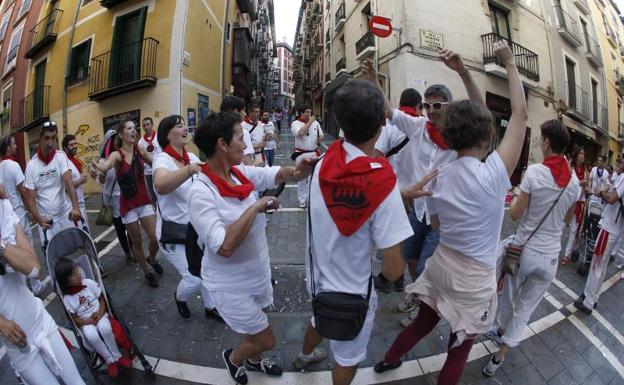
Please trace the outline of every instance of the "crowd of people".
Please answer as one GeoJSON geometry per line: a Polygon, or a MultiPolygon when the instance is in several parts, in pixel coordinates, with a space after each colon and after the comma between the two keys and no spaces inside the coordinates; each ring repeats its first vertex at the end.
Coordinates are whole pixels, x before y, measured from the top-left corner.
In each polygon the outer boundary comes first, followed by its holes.
{"type": "MultiPolygon", "coordinates": [[[[610,256],[619,248],[623,224],[624,160],[618,159],[613,174],[606,171],[603,158],[588,172],[582,147],[569,160],[564,154],[571,144],[567,128],[557,119],[540,124],[542,162],[527,167],[519,187],[511,188],[510,179],[522,151],[528,115],[524,91],[511,50],[504,41],[495,44],[499,63],[507,69],[512,116],[500,144],[494,149],[494,120],[461,57],[447,49],[440,52],[440,61],[461,79],[469,99],[455,102],[449,88],[442,84],[429,85],[423,96],[411,87],[403,91],[396,110],[384,95],[375,69],[368,59],[362,63],[360,79],[347,82],[337,90],[332,103],[341,136],[322,155],[318,147],[325,134],[308,105],[297,106],[297,119],[288,119],[294,140],[293,166],[274,166],[284,112],[266,111],[235,96],[224,97],[219,111],[202,120],[192,136],[182,115],[164,117],[155,128],[152,118],[142,119],[143,136],[137,122],[127,119],[105,134],[98,161],[87,170],[77,156],[76,136],[66,134],[58,151],[58,127],[51,121],[42,124],[38,150],[23,172],[16,160],[16,140],[10,136],[0,141],[0,177],[7,199],[1,200],[0,279],[0,333],[15,372],[29,384],[84,384],[56,324],[37,297],[44,290],[45,275],[34,250],[28,213],[44,239],[81,222],[89,230],[82,188],[90,176],[102,186],[102,206],[111,208],[112,222],[128,262],[137,262],[149,287],[156,288],[165,270],[156,257],[161,253],[180,276],[172,301],[183,320],[193,317],[187,302],[200,292],[206,318],[221,322],[243,336],[239,344],[221,352],[226,370],[238,384],[248,384],[247,370],[278,377],[284,370],[274,361],[262,355],[275,347],[276,339],[265,310],[274,303],[265,214],[280,208],[279,197],[263,193],[287,182],[297,182],[298,206],[307,210],[306,278],[313,313],[293,365],[299,370],[326,359],[328,353],[319,345],[327,338],[336,364],[331,374],[334,385],[351,384],[359,364],[366,359],[380,293],[406,292],[397,309],[404,314],[403,328],[374,369],[378,374],[400,367],[403,357],[444,319],[451,327],[445,362],[439,374],[438,385],[458,384],[476,338],[484,334],[500,347],[483,369],[484,375],[493,376],[510,350],[519,344],[530,317],[556,274],[564,229],[571,228],[560,264],[567,264],[578,246],[587,200],[605,209],[585,290],[573,306],[590,315],[596,305],[610,256]],[[513,191],[508,215],[520,224],[514,235],[499,243],[508,191],[513,191]],[[373,277],[372,257],[376,252],[381,260],[381,272],[373,277]],[[198,253],[201,264],[197,272],[191,268],[192,256],[198,253]],[[192,139],[204,159],[186,149],[192,139]],[[143,232],[148,240],[146,256],[143,232]]],[[[72,260],[61,258],[55,267],[63,304],[86,340],[106,364],[111,378],[132,364],[116,347],[107,305],[99,283],[84,277],[72,260]]]]}

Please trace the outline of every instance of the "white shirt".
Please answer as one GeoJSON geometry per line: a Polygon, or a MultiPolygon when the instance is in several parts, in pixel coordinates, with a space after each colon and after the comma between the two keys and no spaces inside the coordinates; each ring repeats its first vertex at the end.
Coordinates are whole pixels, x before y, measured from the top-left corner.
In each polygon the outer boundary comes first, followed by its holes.
{"type": "MultiPolygon", "coordinates": [[[[153,149],[150,153],[153,159],[158,153],[163,152],[159,144],[156,131],[153,131],[154,137],[151,143],[153,145],[153,149]]],[[[149,143],[148,141],[144,139],[144,136],[142,136],[138,143],[138,146],[146,150],[148,149],[149,143]]],[[[144,175],[152,175],[152,167],[144,162],[144,175]]]]}
{"type": "MultiPolygon", "coordinates": [[[[400,188],[414,184],[418,181],[413,181],[413,159],[411,155],[412,148],[408,142],[399,152],[387,158],[397,176],[399,185],[400,188]]],[[[386,154],[405,140],[406,135],[395,126],[387,122],[385,126],[381,128],[381,133],[375,145],[375,149],[376,149],[384,154],[386,154]]]]}
{"type": "Polygon", "coordinates": [[[247,155],[253,155],[255,152],[253,148],[253,142],[252,144],[251,136],[247,130],[243,128],[243,141],[245,145],[244,153],[242,154],[247,155]]]}
{"type": "MultiPolygon", "coordinates": [[[[310,207],[312,230],[312,252],[314,264],[314,270],[315,292],[326,291],[334,291],[366,295],[369,279],[371,275],[371,257],[377,249],[383,249],[391,247],[401,242],[413,234],[397,185],[373,213],[369,219],[354,233],[348,237],[343,236],[339,231],[329,212],[320,189],[318,176],[324,160],[322,158],[317,165],[311,181],[310,207]]],[[[349,143],[344,142],[343,146],[347,154],[346,163],[365,155],[361,150],[349,143]]],[[[311,283],[309,257],[306,252],[307,281],[311,283]]]]}
{"type": "Polygon", "coordinates": [[[265,144],[264,149],[269,150],[273,150],[277,148],[277,143],[275,137],[275,128],[273,123],[271,122],[265,124],[261,122],[260,124],[263,125],[263,131],[265,134],[271,134],[273,135],[272,139],[265,140],[265,144]]]}
{"type": "Polygon", "coordinates": [[[35,190],[37,207],[41,216],[58,217],[69,213],[71,209],[71,204],[65,191],[63,176],[69,169],[69,161],[66,156],[62,151],[57,151],[52,161],[47,166],[40,160],[37,154],[28,163],[26,169],[24,186],[31,190],[35,190]]]}
{"type": "MultiPolygon", "coordinates": [[[[264,289],[270,277],[269,253],[266,235],[266,218],[264,214],[257,215],[247,236],[230,257],[224,257],[217,254],[225,239],[226,227],[238,220],[241,216],[257,199],[253,192],[243,200],[219,195],[216,186],[201,172],[198,179],[192,184],[189,194],[189,219],[198,234],[198,243],[201,248],[205,245],[201,272],[204,286],[210,290],[220,290],[232,292],[257,293],[264,289]]],[[[280,167],[266,167],[236,166],[254,185],[257,192],[276,187],[275,179],[280,167]]],[[[241,183],[234,177],[235,182],[241,183]]]]}
{"type": "Polygon", "coordinates": [[[552,207],[555,200],[562,190],[556,183],[549,168],[542,164],[533,164],[527,168],[520,186],[521,191],[530,195],[529,204],[522,218],[515,236],[515,242],[535,251],[558,258],[561,247],[561,238],[565,217],[570,208],[575,205],[581,190],[578,179],[572,171],[572,178],[557,203],[548,215],[538,230],[528,243],[525,243],[529,236],[537,227],[548,211],[552,207]]]}
{"type": "Polygon", "coordinates": [[[591,182],[592,188],[591,194],[595,194],[598,190],[606,188],[610,184],[609,179],[609,173],[606,168],[603,168],[602,176],[598,176],[598,167],[593,167],[590,172],[590,176],[589,177],[591,182]]]}
{"type": "MultiPolygon", "coordinates": [[[[412,168],[412,178],[409,183],[414,184],[423,177],[441,166],[457,159],[457,153],[452,150],[441,150],[430,138],[426,128],[426,124],[428,120],[424,117],[412,117],[395,108],[393,114],[393,118],[390,122],[407,135],[411,139],[407,146],[411,146],[412,168]]],[[[428,214],[428,208],[424,199],[415,199],[413,202],[414,212],[419,220],[428,214]]]]}
{"type": "Polygon", "coordinates": [[[494,151],[484,163],[473,157],[461,157],[441,167],[432,189],[433,195],[428,201],[430,215],[438,214],[440,225],[440,243],[481,263],[492,268],[496,266],[496,252],[500,236],[504,212],[505,195],[511,186],[505,166],[498,153],[494,151]]]}
{"type": "MultiPolygon", "coordinates": [[[[252,143],[252,147],[256,146],[264,140],[264,136],[265,134],[264,129],[264,125],[259,121],[257,122],[255,127],[247,122],[243,121],[242,125],[244,129],[248,131],[250,135],[250,138],[252,143]]],[[[262,151],[258,149],[253,151],[254,153],[262,151]]]]}
{"type": "MultiPolygon", "coordinates": [[[[615,236],[620,234],[622,232],[624,225],[624,216],[620,215],[620,200],[619,200],[612,204],[607,204],[604,210],[602,220],[602,229],[615,236]]],[[[614,188],[619,198],[624,196],[624,173],[614,181],[614,188]]]]}
{"type": "MultiPolygon", "coordinates": [[[[183,183],[168,194],[162,195],[156,192],[158,197],[157,204],[157,214],[156,235],[160,240],[162,223],[162,219],[181,224],[187,224],[189,220],[188,212],[189,208],[188,193],[193,181],[197,177],[187,178],[183,183]]],[[[153,161],[153,167],[154,173],[161,168],[173,172],[177,171],[180,167],[176,164],[174,159],[168,153],[160,152],[153,161]]],[[[195,154],[188,152],[191,164],[200,163],[200,159],[195,154]]]]}
{"type": "MultiPolygon", "coordinates": [[[[81,176],[80,172],[74,164],[73,162],[69,161],[68,164],[69,168],[71,172],[72,182],[76,182],[81,176]]],[[[83,185],[81,185],[77,187],[74,186],[75,191],[77,196],[78,202],[81,206],[84,206],[84,200],[83,185]]]]}
{"type": "Polygon", "coordinates": [[[76,315],[82,319],[87,319],[99,310],[99,298],[102,292],[97,282],[84,278],[81,283],[86,287],[77,293],[72,295],[67,294],[63,296],[63,304],[70,313],[76,315]]]}
{"type": "Polygon", "coordinates": [[[298,134],[299,130],[307,123],[304,123],[299,120],[294,120],[291,125],[291,131],[295,138],[295,149],[298,149],[308,151],[313,151],[317,149],[318,145],[318,139],[324,135],[320,125],[316,120],[310,127],[307,134],[302,136],[298,134]]]}
{"type": "Polygon", "coordinates": [[[0,162],[0,181],[3,185],[5,189],[14,211],[20,219],[24,217],[26,213],[22,198],[17,187],[18,186],[23,183],[25,178],[20,166],[17,162],[9,159],[6,159],[0,162]]]}

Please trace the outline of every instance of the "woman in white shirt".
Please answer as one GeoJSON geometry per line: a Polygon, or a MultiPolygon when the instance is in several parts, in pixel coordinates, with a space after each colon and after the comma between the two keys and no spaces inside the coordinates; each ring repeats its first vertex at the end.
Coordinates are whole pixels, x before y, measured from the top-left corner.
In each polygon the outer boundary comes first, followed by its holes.
{"type": "MultiPolygon", "coordinates": [[[[438,378],[439,385],[453,385],[459,383],[475,338],[490,329],[496,312],[496,252],[503,220],[505,196],[511,186],[509,180],[521,153],[526,128],[527,110],[523,88],[512,52],[505,41],[495,43],[495,50],[500,64],[507,69],[512,115],[504,137],[495,152],[488,154],[494,134],[494,120],[481,95],[471,95],[471,99],[452,103],[448,106],[443,118],[442,134],[450,149],[457,151],[458,158],[441,168],[432,190],[433,194],[429,201],[432,226],[439,228],[440,242],[433,255],[427,262],[424,272],[415,283],[407,286],[404,291],[418,295],[422,303],[416,319],[399,334],[381,362],[374,367],[377,373],[400,367],[402,356],[434,329],[443,317],[451,326],[447,359],[438,378]]],[[[441,51],[440,58],[451,68],[459,62],[456,55],[449,51],[441,51]]],[[[388,113],[392,118],[392,109],[388,102],[388,113]]],[[[468,76],[466,69],[460,76],[468,76]]]]}
{"type": "Polygon", "coordinates": [[[220,314],[231,329],[246,336],[236,349],[223,350],[222,356],[230,375],[240,384],[247,384],[246,366],[249,370],[264,372],[269,375],[282,375],[282,369],[270,360],[262,358],[261,354],[275,346],[275,338],[263,309],[273,304],[273,298],[264,211],[279,208],[279,203],[275,197],[265,197],[257,199],[253,191],[264,191],[284,182],[300,180],[308,176],[316,159],[303,160],[297,167],[253,167],[241,165],[244,147],[240,115],[229,113],[217,113],[205,119],[195,133],[194,142],[207,157],[207,162],[202,166],[197,180],[191,186],[188,198],[190,223],[198,233],[198,245],[203,251],[201,274],[203,286],[208,290],[220,314]]]}
{"type": "Polygon", "coordinates": [[[208,291],[202,285],[201,279],[190,274],[186,257],[186,231],[179,233],[180,237],[176,239],[167,233],[168,223],[175,223],[180,230],[187,227],[189,221],[188,212],[189,212],[188,197],[189,190],[202,164],[195,154],[187,152],[185,147],[190,140],[188,129],[182,116],[178,115],[171,115],[160,121],[158,129],[158,141],[164,150],[155,156],[152,167],[154,178],[154,188],[157,195],[157,213],[156,234],[159,240],[161,251],[178,271],[182,278],[177,287],[174,297],[179,314],[187,320],[191,315],[187,302],[190,297],[201,290],[204,304],[206,317],[213,318],[223,322],[216,309],[208,291]]]}
{"type": "Polygon", "coordinates": [[[66,385],[81,385],[85,384],[61,335],[56,324],[44,307],[42,301],[31,293],[26,286],[26,277],[37,276],[40,268],[35,252],[29,243],[8,200],[0,200],[0,233],[2,237],[0,241],[0,261],[6,270],[5,274],[0,274],[0,339],[6,347],[8,356],[15,371],[30,385],[59,385],[57,377],[62,379],[66,385]]]}

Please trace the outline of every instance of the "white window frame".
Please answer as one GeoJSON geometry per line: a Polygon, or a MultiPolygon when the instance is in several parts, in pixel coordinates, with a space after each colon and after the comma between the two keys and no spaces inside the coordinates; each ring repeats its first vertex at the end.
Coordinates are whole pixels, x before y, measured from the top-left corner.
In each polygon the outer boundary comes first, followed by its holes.
{"type": "Polygon", "coordinates": [[[5,12],[0,22],[0,41],[1,41],[6,37],[6,33],[8,29],[8,26],[10,22],[10,18],[12,13],[13,8],[11,8],[5,12]]]}
{"type": "Polygon", "coordinates": [[[33,0],[23,0],[20,6],[16,20],[18,20],[22,18],[30,9],[32,5],[33,0]],[[28,4],[28,8],[26,10],[24,7],[25,4],[28,4]]]}
{"type": "Polygon", "coordinates": [[[17,54],[10,62],[8,55],[14,47],[16,46],[19,47],[22,38],[24,26],[25,23],[23,23],[13,30],[8,46],[7,55],[4,74],[8,73],[7,72],[16,66],[17,54]],[[12,46],[13,38],[19,34],[17,41],[15,46],[12,46]]]}

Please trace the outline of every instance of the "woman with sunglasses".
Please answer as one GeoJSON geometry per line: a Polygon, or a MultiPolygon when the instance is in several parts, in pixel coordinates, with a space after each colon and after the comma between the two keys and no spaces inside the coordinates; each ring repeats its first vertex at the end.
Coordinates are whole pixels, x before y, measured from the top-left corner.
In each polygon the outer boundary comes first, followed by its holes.
{"type": "Polygon", "coordinates": [[[163,268],[156,260],[156,255],[158,251],[158,244],[155,231],[155,224],[156,220],[153,205],[147,187],[143,171],[144,162],[152,165],[151,155],[145,150],[136,145],[137,131],[135,122],[129,119],[125,119],[118,125],[116,140],[120,150],[112,152],[107,160],[102,160],[97,164],[93,164],[92,174],[99,172],[104,178],[108,170],[115,168],[117,180],[121,190],[120,201],[120,212],[122,216],[122,222],[126,226],[130,240],[133,254],[144,273],[149,286],[155,288],[159,286],[152,269],[159,275],[163,275],[163,268]],[[149,241],[149,258],[146,259],[142,246],[141,225],[147,234],[149,241]]]}
{"type": "MultiPolygon", "coordinates": [[[[446,360],[438,378],[439,385],[453,385],[459,382],[476,337],[488,331],[493,323],[497,305],[496,284],[496,252],[503,220],[505,196],[510,187],[509,177],[514,170],[522,149],[528,115],[523,87],[511,50],[505,41],[495,42],[495,51],[500,62],[507,70],[512,113],[510,121],[501,143],[493,153],[487,154],[494,136],[493,117],[485,105],[468,100],[451,103],[446,109],[442,122],[442,135],[449,148],[457,151],[458,158],[441,168],[432,188],[433,195],[428,201],[432,224],[440,233],[440,242],[421,275],[414,284],[408,285],[405,290],[418,295],[422,303],[416,319],[397,337],[381,362],[375,366],[375,371],[381,373],[401,366],[401,357],[433,330],[443,317],[450,324],[451,332],[446,360]]],[[[388,100],[388,112],[391,118],[393,112],[388,100]]]]}

